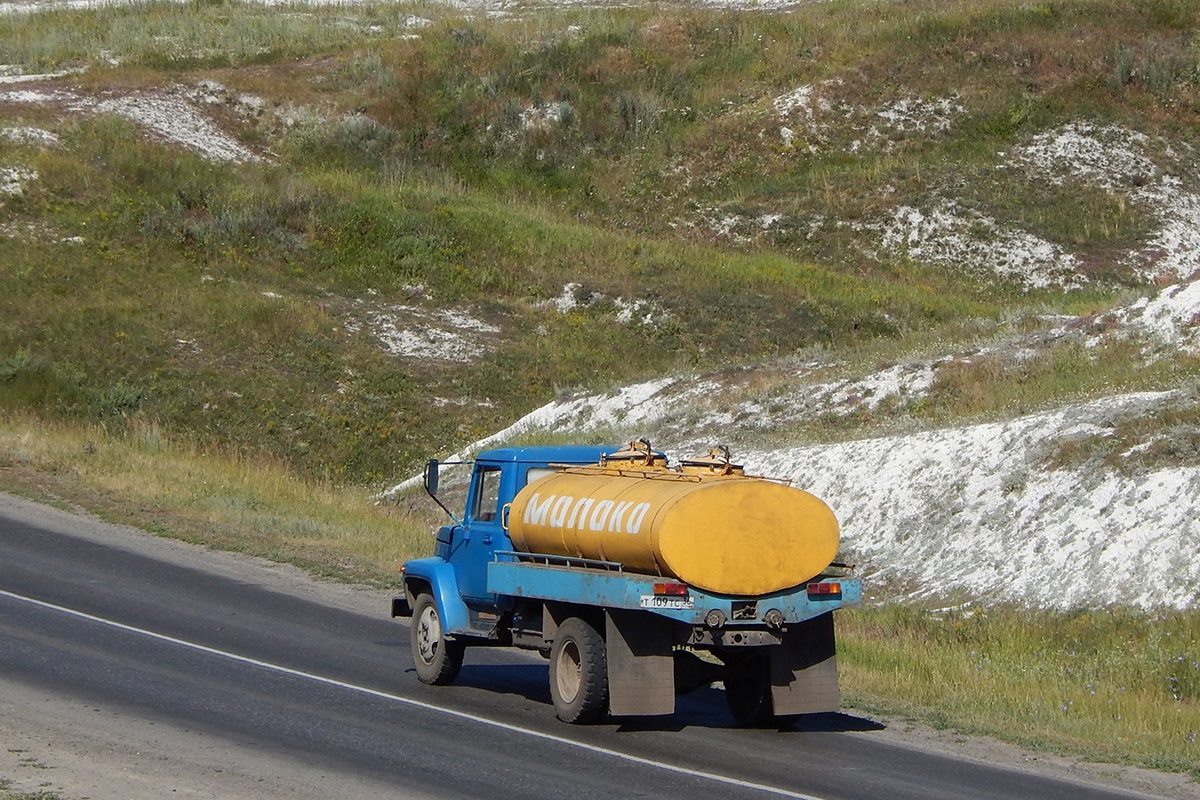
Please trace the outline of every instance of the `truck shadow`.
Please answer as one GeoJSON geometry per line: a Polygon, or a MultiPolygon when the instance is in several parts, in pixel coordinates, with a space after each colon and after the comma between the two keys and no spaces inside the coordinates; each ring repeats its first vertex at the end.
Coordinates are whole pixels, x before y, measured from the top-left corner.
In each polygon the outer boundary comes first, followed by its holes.
{"type": "MultiPolygon", "coordinates": [[[[710,686],[698,689],[686,695],[676,697],[676,714],[663,717],[618,717],[612,719],[619,724],[618,731],[657,731],[676,732],[689,727],[738,728],[728,709],[723,689],[710,686]]],[[[808,733],[861,732],[884,730],[886,726],[873,720],[839,712],[798,715],[779,719],[775,724],[761,726],[756,729],[781,732],[808,733]]]]}
{"type": "MultiPolygon", "coordinates": [[[[612,717],[608,724],[616,724],[618,732],[664,731],[677,732],[690,727],[713,728],[738,728],[727,708],[724,690],[710,686],[676,697],[676,714],[659,717],[612,717]]],[[[457,685],[503,694],[515,695],[546,706],[548,714],[554,715],[548,685],[548,666],[539,664],[474,664],[464,666],[456,681],[457,685]]],[[[759,729],[798,733],[863,732],[884,730],[887,726],[875,721],[843,712],[801,715],[781,720],[781,724],[763,727],[759,729]]]]}

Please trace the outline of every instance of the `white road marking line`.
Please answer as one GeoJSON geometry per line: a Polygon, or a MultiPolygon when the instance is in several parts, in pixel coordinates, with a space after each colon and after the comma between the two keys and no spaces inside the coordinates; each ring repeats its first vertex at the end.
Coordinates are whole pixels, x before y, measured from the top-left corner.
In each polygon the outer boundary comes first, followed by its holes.
{"type": "Polygon", "coordinates": [[[491,727],[666,771],[797,800],[827,800],[820,797],[716,774],[660,762],[487,718],[466,712],[445,708],[421,701],[302,671],[244,656],[147,630],[0,589],[0,596],[27,603],[114,628],[279,673],[302,678],[323,684],[485,725],[491,727]]]}

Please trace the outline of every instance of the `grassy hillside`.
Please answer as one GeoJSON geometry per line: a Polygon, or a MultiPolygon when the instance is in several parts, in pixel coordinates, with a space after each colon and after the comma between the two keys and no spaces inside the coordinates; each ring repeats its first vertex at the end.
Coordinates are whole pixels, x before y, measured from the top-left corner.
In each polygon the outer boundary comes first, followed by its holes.
{"type": "Polygon", "coordinates": [[[308,474],[350,482],[383,482],[430,451],[471,440],[567,388],[604,386],[681,368],[754,361],[815,344],[830,349],[1044,311],[1101,307],[1112,290],[1142,279],[1105,256],[1135,245],[1149,225],[1142,210],[1111,193],[1031,182],[995,164],[995,154],[1034,130],[1076,117],[1124,124],[1187,143],[1196,111],[1196,61],[1187,39],[1196,9],[1188,3],[927,3],[912,5],[832,3],[776,14],[543,9],[495,21],[424,9],[439,18],[415,23],[401,6],[317,9],[291,14],[236,4],[165,5],[0,18],[0,61],[36,70],[88,69],[50,83],[96,99],[185,90],[216,81],[201,106],[264,162],[214,163],[110,113],[0,99],[11,123],[52,131],[57,145],[0,138],[0,161],[37,172],[21,194],[5,197],[0,264],[2,402],[8,407],[88,421],[153,420],[172,432],[279,457],[308,474]],[[926,263],[877,246],[879,213],[935,193],[1073,250],[1091,281],[1083,291],[1037,289],[960,264],[926,263]],[[391,355],[372,337],[373,320],[404,314],[456,308],[489,326],[478,354],[462,361],[391,355]],[[785,141],[776,98],[810,85],[823,85],[829,120],[792,110],[785,141]],[[565,314],[548,304],[569,286],[577,304],[565,314]],[[902,99],[913,118],[886,125],[902,99]]]}

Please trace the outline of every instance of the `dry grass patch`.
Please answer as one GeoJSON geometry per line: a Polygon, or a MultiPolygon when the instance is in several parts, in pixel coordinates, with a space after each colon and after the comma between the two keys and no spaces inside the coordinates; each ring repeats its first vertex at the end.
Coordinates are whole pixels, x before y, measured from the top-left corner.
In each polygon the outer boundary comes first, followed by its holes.
{"type": "Polygon", "coordinates": [[[323,576],[388,585],[396,580],[401,563],[428,550],[431,518],[426,510],[378,504],[370,492],[302,479],[271,458],[237,456],[219,448],[205,448],[170,440],[155,424],[132,424],[124,433],[110,433],[105,427],[48,423],[18,414],[0,416],[0,486],[69,507],[81,507],[111,520],[147,527],[161,535],[298,564],[323,576]]]}

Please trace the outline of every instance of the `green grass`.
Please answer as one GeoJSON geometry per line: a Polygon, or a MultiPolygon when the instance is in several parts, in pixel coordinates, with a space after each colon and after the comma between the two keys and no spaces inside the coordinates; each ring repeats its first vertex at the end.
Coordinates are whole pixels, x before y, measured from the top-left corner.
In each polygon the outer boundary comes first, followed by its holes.
{"type": "Polygon", "coordinates": [[[399,183],[369,170],[298,164],[294,169],[213,166],[192,155],[140,140],[133,126],[116,119],[73,120],[63,147],[27,155],[41,177],[13,207],[14,214],[46,231],[33,242],[17,236],[0,240],[0,305],[8,324],[0,336],[0,406],[110,424],[134,417],[248,453],[267,452],[310,474],[340,481],[379,483],[433,451],[496,428],[565,387],[605,385],[665,371],[773,355],[813,343],[841,345],[960,318],[999,313],[980,288],[929,275],[916,286],[903,276],[865,278],[771,250],[732,251],[709,244],[638,237],[573,220],[545,205],[413,180],[399,183]],[[368,309],[410,304],[413,285],[440,304],[461,305],[502,328],[493,351],[471,364],[417,362],[386,356],[371,337],[348,327],[368,309]],[[620,325],[611,302],[564,316],[538,304],[585,274],[589,291],[650,302],[659,310],[655,325],[620,325]],[[469,428],[430,404],[439,396],[485,402],[469,428]]]}
{"type": "MultiPolygon", "coordinates": [[[[754,404],[786,418],[793,413],[797,396],[808,387],[853,382],[900,365],[937,364],[930,387],[911,396],[893,395],[874,405],[818,415],[763,430],[738,430],[738,445],[740,449],[839,441],[909,433],[921,429],[995,422],[1134,392],[1176,391],[1180,395],[1160,412],[1117,423],[1102,433],[1072,438],[1070,442],[1040,455],[1045,468],[1090,468],[1135,473],[1147,469],[1194,466],[1200,456],[1196,396],[1200,381],[1200,361],[1187,353],[1146,361],[1140,339],[1108,341],[1091,346],[1068,341],[1049,348],[1029,347],[1054,323],[1023,318],[1007,323],[973,320],[893,340],[885,339],[834,349],[816,346],[792,354],[788,359],[764,362],[734,378],[740,388],[721,397],[722,408],[754,404]]],[[[1080,296],[1074,308],[1086,317],[1089,299],[1080,296]]],[[[699,417],[711,412],[708,406],[697,409],[699,417]]]]}
{"type": "Polygon", "coordinates": [[[941,727],[968,733],[997,736],[1034,749],[1083,754],[1090,759],[1200,775],[1200,614],[1193,612],[1142,613],[1118,608],[1073,612],[1048,612],[1005,607],[963,607],[941,612],[913,606],[883,605],[841,613],[839,624],[842,686],[849,704],[894,716],[914,718],[941,727]]]}
{"type": "Polygon", "coordinates": [[[129,67],[177,72],[193,68],[261,65],[337,51],[365,38],[367,26],[379,26],[391,35],[403,32],[407,10],[399,6],[373,8],[364,13],[349,15],[337,8],[303,5],[283,5],[249,10],[237,3],[218,1],[191,3],[182,8],[172,3],[143,2],[128,6],[114,14],[108,10],[63,11],[53,10],[31,15],[7,15],[0,23],[0,51],[6,64],[22,64],[47,70],[81,62],[107,66],[113,56],[129,67]]]}
{"type": "Polygon", "coordinates": [[[1195,358],[1166,359],[1144,363],[1137,340],[1090,347],[1074,344],[1064,344],[1024,359],[1015,359],[998,354],[975,356],[941,368],[928,394],[905,411],[929,422],[945,423],[974,419],[1000,419],[1060,406],[1069,401],[1086,401],[1121,393],[1194,387],[1200,379],[1200,365],[1195,358]]]}

